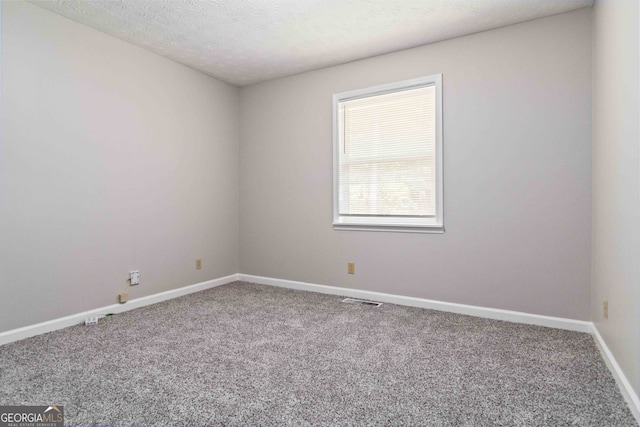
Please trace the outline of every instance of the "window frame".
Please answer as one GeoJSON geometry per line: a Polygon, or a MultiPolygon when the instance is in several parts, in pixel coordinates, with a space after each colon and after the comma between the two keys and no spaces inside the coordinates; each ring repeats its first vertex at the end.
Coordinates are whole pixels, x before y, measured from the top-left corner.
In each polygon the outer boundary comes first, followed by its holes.
{"type": "Polygon", "coordinates": [[[444,233],[443,159],[442,90],[442,73],[427,76],[333,94],[333,229],[338,230],[375,231],[422,233],[444,233]],[[436,112],[435,125],[435,137],[436,199],[435,216],[431,218],[414,218],[387,216],[340,216],[339,209],[340,168],[339,162],[340,150],[339,126],[340,102],[403,91],[431,85],[435,86],[435,108],[436,112]]]}

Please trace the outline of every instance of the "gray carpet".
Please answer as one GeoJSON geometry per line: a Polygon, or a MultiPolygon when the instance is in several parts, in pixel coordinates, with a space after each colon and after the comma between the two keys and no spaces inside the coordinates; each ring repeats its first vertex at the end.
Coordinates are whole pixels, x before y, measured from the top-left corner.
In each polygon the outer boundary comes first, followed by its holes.
{"type": "Polygon", "coordinates": [[[340,297],[238,282],[103,319],[97,326],[75,326],[0,347],[0,404],[64,405],[67,425],[152,426],[538,426],[637,426],[589,334],[503,322],[428,310],[385,304],[379,308],[341,303],[340,297]]]}

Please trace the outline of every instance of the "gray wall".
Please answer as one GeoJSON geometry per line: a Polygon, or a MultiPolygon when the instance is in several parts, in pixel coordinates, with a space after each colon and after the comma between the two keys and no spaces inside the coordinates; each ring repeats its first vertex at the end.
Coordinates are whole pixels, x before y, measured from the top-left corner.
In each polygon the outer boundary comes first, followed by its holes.
{"type": "Polygon", "coordinates": [[[237,273],[238,157],[238,90],[217,80],[24,2],[2,2],[2,135],[0,145],[0,332],[115,303],[117,292],[127,291],[134,298],[237,273]],[[130,269],[141,269],[142,284],[131,288],[125,283],[130,269]],[[203,258],[203,270],[195,271],[195,258],[203,258]]]}
{"type": "Polygon", "coordinates": [[[2,138],[0,145],[0,273],[3,297],[0,301],[0,332],[113,303],[118,292],[127,291],[135,298],[238,272],[580,319],[589,319],[591,191],[591,11],[587,9],[239,89],[23,2],[2,2],[2,138]],[[331,95],[336,92],[442,72],[445,78],[445,218],[447,231],[444,235],[334,231],[331,226],[331,95]],[[143,282],[139,287],[127,287],[127,271],[140,268],[143,282]],[[356,276],[346,275],[346,262],[356,262],[356,276]],[[238,203],[238,154],[241,159],[240,213],[238,203]],[[194,270],[194,258],[203,258],[204,270],[194,270]],[[238,251],[238,213],[242,232],[238,251]]]}
{"type": "Polygon", "coordinates": [[[592,280],[592,319],[636,392],[640,392],[640,176],[640,127],[639,85],[640,65],[639,4],[637,0],[596,1],[593,12],[593,239],[592,280]],[[609,319],[604,321],[602,310],[603,299],[609,300],[609,319]]]}
{"type": "Polygon", "coordinates": [[[240,205],[240,269],[242,273],[376,291],[584,320],[590,319],[591,191],[591,9],[583,10],[241,88],[240,205]],[[444,85],[445,203],[445,234],[413,234],[332,230],[332,146],[331,97],[333,93],[443,72],[444,85]],[[356,275],[347,275],[347,261],[356,263],[356,275]]]}

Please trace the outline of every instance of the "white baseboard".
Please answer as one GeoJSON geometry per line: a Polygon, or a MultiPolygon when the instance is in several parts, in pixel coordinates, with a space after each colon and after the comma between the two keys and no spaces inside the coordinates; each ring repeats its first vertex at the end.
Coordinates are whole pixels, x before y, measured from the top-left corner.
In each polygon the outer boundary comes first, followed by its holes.
{"type": "Polygon", "coordinates": [[[356,289],[345,288],[272,278],[242,274],[239,274],[239,280],[280,287],[364,299],[401,305],[430,309],[480,317],[526,324],[536,325],[568,330],[581,332],[592,333],[592,322],[525,313],[521,312],[431,300],[356,289]]]}
{"type": "Polygon", "coordinates": [[[640,399],[633,389],[630,383],[626,377],[606,343],[599,332],[595,324],[592,324],[592,333],[596,343],[605,362],[609,368],[621,392],[629,406],[631,411],[640,426],[640,399]]]}
{"type": "Polygon", "coordinates": [[[238,280],[238,274],[233,274],[228,276],[215,279],[180,288],[159,293],[131,300],[123,304],[115,304],[71,315],[41,323],[20,328],[0,333],[0,345],[24,339],[33,336],[53,331],[67,327],[83,323],[86,317],[107,313],[119,313],[131,310],[207,289],[223,285],[238,280]]]}

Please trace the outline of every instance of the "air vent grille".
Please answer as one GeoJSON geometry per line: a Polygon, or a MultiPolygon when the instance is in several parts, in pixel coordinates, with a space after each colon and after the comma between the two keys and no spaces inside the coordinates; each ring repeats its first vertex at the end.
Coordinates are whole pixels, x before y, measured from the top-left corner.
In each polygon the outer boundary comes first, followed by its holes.
{"type": "Polygon", "coordinates": [[[365,305],[375,307],[379,307],[383,304],[379,302],[377,302],[364,300],[351,298],[346,298],[342,300],[342,302],[352,304],[365,305]]]}

